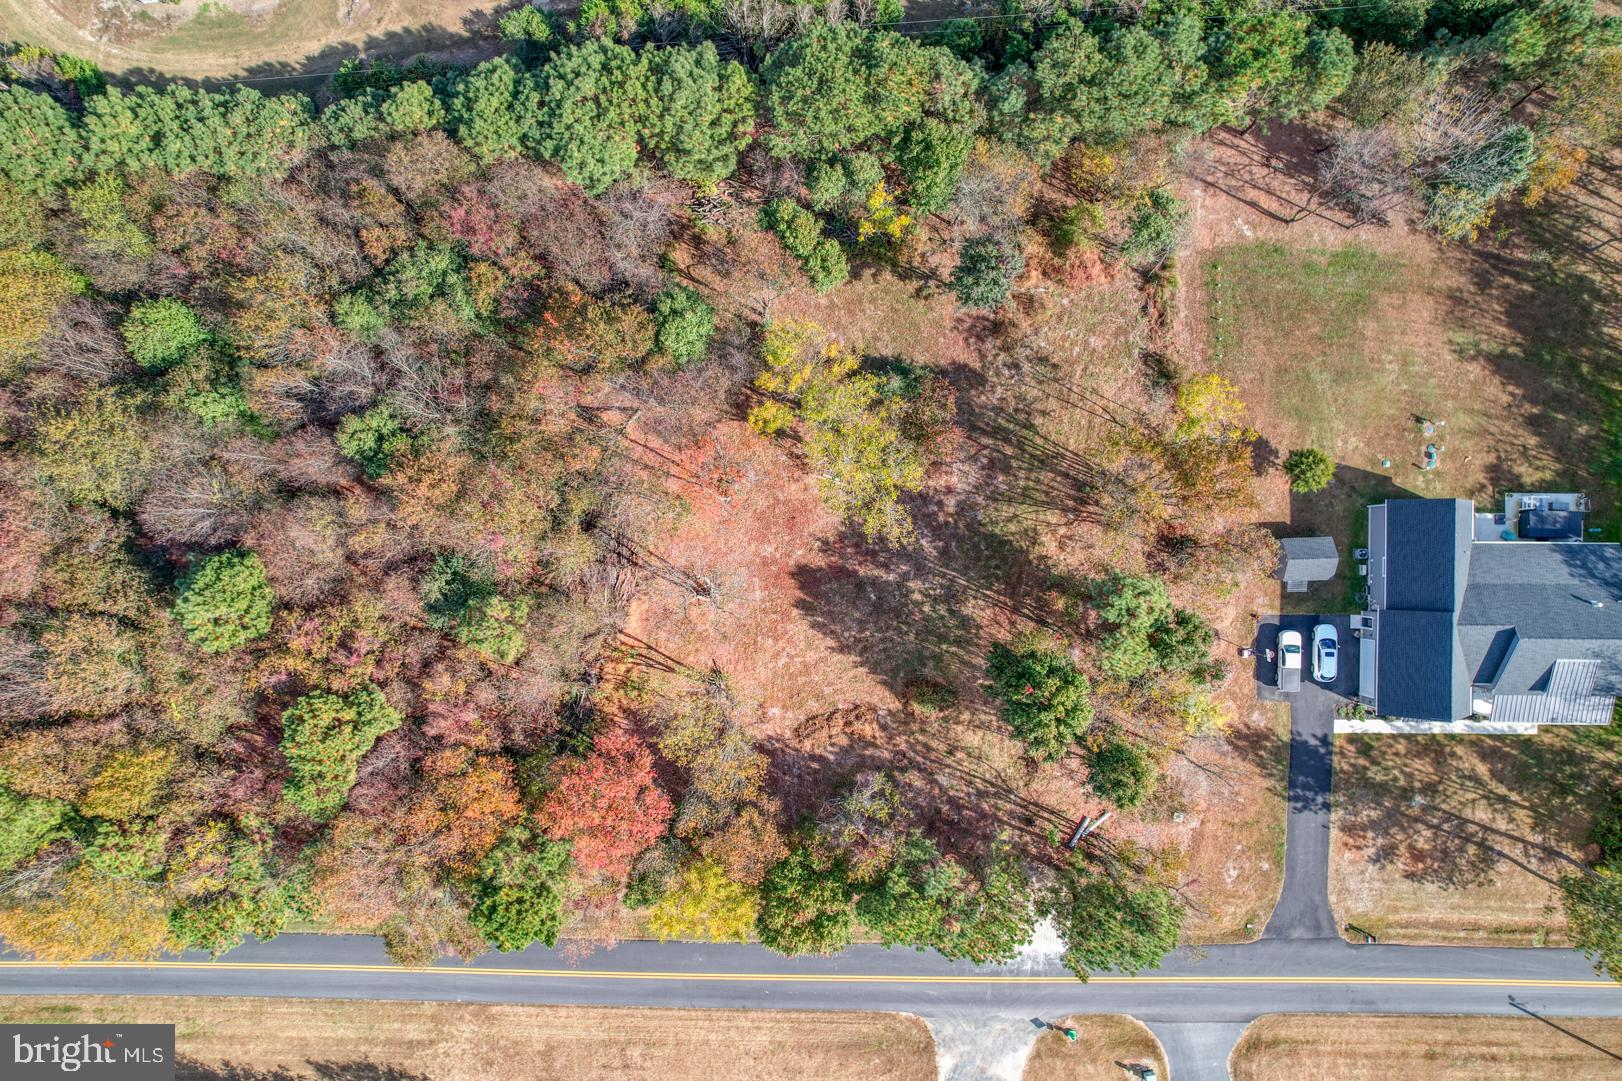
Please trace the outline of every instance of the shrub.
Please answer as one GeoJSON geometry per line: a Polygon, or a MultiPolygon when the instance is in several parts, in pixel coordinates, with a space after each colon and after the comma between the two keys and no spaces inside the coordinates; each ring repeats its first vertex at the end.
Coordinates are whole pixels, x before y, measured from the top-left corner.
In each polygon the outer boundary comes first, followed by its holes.
{"type": "Polygon", "coordinates": [[[1015,246],[993,237],[977,237],[965,242],[960,252],[959,261],[951,276],[951,287],[961,303],[967,308],[993,310],[1003,306],[1009,298],[1013,283],[1025,265],[1023,255],[1015,246]]]}
{"type": "Polygon", "coordinates": [[[122,330],[127,349],[139,365],[150,370],[164,370],[182,361],[207,342],[210,336],[196,313],[182,301],[173,297],[136,303],[124,323],[122,330]]]}
{"type": "Polygon", "coordinates": [[[655,300],[656,346],[681,366],[701,360],[707,355],[710,340],[715,330],[715,314],[713,308],[694,290],[681,285],[664,290],[655,300]]]}
{"type": "Polygon", "coordinates": [[[1154,262],[1170,253],[1176,246],[1179,234],[1188,214],[1187,204],[1163,188],[1156,188],[1143,195],[1128,222],[1128,235],[1120,244],[1120,255],[1129,262],[1154,262]]]}
{"type": "Polygon", "coordinates": [[[1328,454],[1316,448],[1303,448],[1291,451],[1284,461],[1283,469],[1290,481],[1292,491],[1302,493],[1318,492],[1326,488],[1333,478],[1336,464],[1328,454]]]}
{"type": "Polygon", "coordinates": [[[264,635],[270,630],[273,599],[263,564],[254,552],[238,549],[206,557],[180,585],[175,613],[187,635],[207,653],[226,652],[264,635]]]}
{"type": "Polygon", "coordinates": [[[1089,754],[1089,782],[1094,792],[1123,809],[1130,809],[1139,805],[1153,790],[1158,779],[1155,765],[1141,749],[1123,740],[1112,739],[1089,754]]]}
{"type": "Polygon", "coordinates": [[[798,258],[814,287],[824,293],[848,278],[848,264],[842,250],[836,242],[823,235],[821,223],[812,212],[787,198],[777,198],[768,203],[761,211],[760,220],[763,227],[774,233],[790,254],[798,258]]]}

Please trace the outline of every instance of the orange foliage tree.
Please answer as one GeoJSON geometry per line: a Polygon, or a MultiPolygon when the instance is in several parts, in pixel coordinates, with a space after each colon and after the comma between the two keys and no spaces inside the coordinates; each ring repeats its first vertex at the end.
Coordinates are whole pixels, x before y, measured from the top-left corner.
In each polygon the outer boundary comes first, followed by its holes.
{"type": "Polygon", "coordinates": [[[538,815],[545,832],[554,839],[572,841],[575,861],[582,870],[620,879],[628,875],[632,860],[665,833],[673,812],[671,800],[655,783],[652,753],[635,735],[619,729],[598,736],[589,755],[564,767],[538,815]]]}

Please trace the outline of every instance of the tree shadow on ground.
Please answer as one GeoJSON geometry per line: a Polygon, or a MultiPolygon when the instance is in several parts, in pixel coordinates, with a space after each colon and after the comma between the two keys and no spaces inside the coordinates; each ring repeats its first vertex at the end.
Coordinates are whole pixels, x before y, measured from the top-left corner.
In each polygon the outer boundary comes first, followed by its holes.
{"type": "Polygon", "coordinates": [[[1543,486],[1590,492],[1596,501],[1596,521],[1606,523],[1610,539],[1618,539],[1616,487],[1622,480],[1622,455],[1616,454],[1617,424],[1622,411],[1622,374],[1616,362],[1622,343],[1622,231],[1622,167],[1616,154],[1590,162],[1574,186],[1533,209],[1508,208],[1503,235],[1457,249],[1468,283],[1450,297],[1456,322],[1470,332],[1455,339],[1458,355],[1486,363],[1517,391],[1515,406],[1536,438],[1527,445],[1501,449],[1487,478],[1497,492],[1525,488],[1528,475],[1553,478],[1543,486]]]}
{"type": "Polygon", "coordinates": [[[1613,727],[1589,732],[1546,730],[1536,737],[1400,737],[1400,745],[1379,744],[1399,737],[1346,737],[1354,756],[1339,755],[1335,792],[1338,831],[1374,863],[1400,867],[1403,878],[1446,889],[1480,885],[1511,868],[1553,882],[1548,864],[1571,863],[1581,851],[1604,794],[1595,776],[1615,777],[1622,768],[1622,728],[1613,727]]]}
{"type": "Polygon", "coordinates": [[[388,59],[403,67],[418,56],[439,63],[471,64],[510,50],[510,45],[489,32],[494,15],[464,17],[461,25],[455,28],[426,23],[369,34],[359,41],[336,41],[295,60],[267,60],[245,65],[239,73],[228,76],[188,77],[143,66],[127,68],[108,77],[108,82],[118,86],[177,84],[214,91],[240,85],[249,86],[268,94],[300,91],[312,95],[326,87],[331,77],[346,59],[388,59]]]}

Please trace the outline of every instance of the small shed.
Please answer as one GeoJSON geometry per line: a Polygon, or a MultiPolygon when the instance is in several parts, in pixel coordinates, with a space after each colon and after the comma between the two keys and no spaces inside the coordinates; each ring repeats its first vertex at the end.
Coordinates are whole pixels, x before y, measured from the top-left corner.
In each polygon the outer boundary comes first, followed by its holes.
{"type": "Polygon", "coordinates": [[[1281,542],[1281,560],[1274,577],[1284,580],[1286,592],[1305,592],[1311,582],[1333,579],[1338,571],[1339,555],[1332,538],[1327,536],[1283,538],[1281,542]]]}

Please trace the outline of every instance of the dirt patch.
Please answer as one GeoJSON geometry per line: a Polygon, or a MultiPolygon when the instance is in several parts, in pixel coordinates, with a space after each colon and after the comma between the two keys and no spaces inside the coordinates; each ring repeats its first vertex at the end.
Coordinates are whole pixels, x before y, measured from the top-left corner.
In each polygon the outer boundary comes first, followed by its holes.
{"type": "Polygon", "coordinates": [[[1395,1076],[1425,1077],[1429,1081],[1546,1081],[1553,1078],[1622,1078],[1622,1065],[1617,1049],[1622,1046],[1622,1018],[1359,1016],[1354,1023],[1313,1015],[1275,1015],[1258,1019],[1239,1042],[1230,1060],[1233,1081],[1384,1081],[1395,1076]]]}
{"type": "Polygon", "coordinates": [[[1038,1038],[1026,1064],[1023,1081],[1123,1081],[1132,1076],[1123,1067],[1129,1065],[1149,1066],[1161,1077],[1168,1077],[1167,1066],[1157,1039],[1142,1023],[1127,1015],[1075,1015],[1055,1022],[1057,1029],[1068,1027],[1077,1031],[1077,1041],[1073,1044],[1059,1031],[1050,1028],[1038,1038]]]}
{"type": "Polygon", "coordinates": [[[933,1042],[922,1020],[900,1014],[561,1007],[287,999],[70,996],[66,997],[8,997],[0,1003],[0,1018],[7,1022],[90,1022],[169,1023],[177,1025],[178,1078],[205,1081],[227,1077],[325,1078],[386,1077],[409,1081],[485,1081],[492,1078],[529,1078],[568,1081],[635,1079],[681,1081],[731,1077],[776,1081],[838,1079],[853,1081],[936,1081],[933,1042]]]}
{"type": "Polygon", "coordinates": [[[1563,944],[1565,926],[1556,883],[1585,852],[1587,832],[1604,796],[1592,779],[1616,775],[1622,764],[1622,729],[1580,730],[1549,726],[1533,737],[1363,736],[1336,738],[1330,893],[1337,915],[1390,941],[1425,943],[1563,944]]]}

